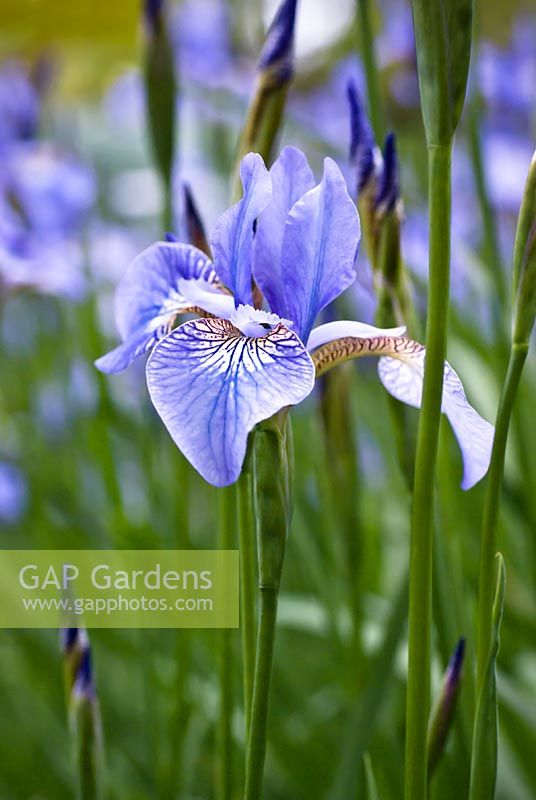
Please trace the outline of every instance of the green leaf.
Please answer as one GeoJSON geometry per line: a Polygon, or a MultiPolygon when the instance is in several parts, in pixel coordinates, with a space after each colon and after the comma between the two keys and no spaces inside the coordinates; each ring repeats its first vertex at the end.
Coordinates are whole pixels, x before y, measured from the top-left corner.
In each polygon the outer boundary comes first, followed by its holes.
{"type": "Polygon", "coordinates": [[[429,145],[447,144],[454,134],[462,111],[465,95],[470,57],[473,4],[472,0],[413,0],[413,15],[417,54],[418,70],[423,118],[429,145]]]}
{"type": "Polygon", "coordinates": [[[474,731],[470,789],[469,800],[494,800],[497,775],[498,726],[496,672],[496,664],[500,643],[500,628],[503,614],[505,583],[505,569],[502,554],[496,554],[497,576],[495,598],[492,615],[493,632],[488,662],[481,691],[478,699],[474,731]]]}
{"type": "Polygon", "coordinates": [[[364,757],[364,765],[365,775],[367,794],[366,793],[367,800],[380,800],[380,798],[370,756],[367,752],[364,757]]]}

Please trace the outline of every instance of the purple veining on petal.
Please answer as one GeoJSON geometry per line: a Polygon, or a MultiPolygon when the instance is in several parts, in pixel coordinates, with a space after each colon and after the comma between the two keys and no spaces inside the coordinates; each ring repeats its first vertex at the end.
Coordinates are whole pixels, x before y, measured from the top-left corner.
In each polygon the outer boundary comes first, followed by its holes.
{"type": "Polygon", "coordinates": [[[302,343],[294,333],[280,325],[264,337],[250,338],[244,336],[226,320],[199,319],[185,323],[160,341],[149,358],[147,366],[147,380],[152,401],[177,446],[206,480],[217,486],[229,485],[239,477],[245,455],[248,434],[258,422],[270,417],[283,407],[299,403],[311,392],[314,382],[314,365],[302,343]]]}
{"type": "Polygon", "coordinates": [[[115,313],[116,321],[123,343],[96,361],[97,368],[104,372],[111,373],[121,372],[129,366],[132,361],[148,352],[156,342],[168,333],[175,314],[185,310],[199,303],[199,295],[203,292],[212,300],[211,288],[218,281],[212,263],[205,254],[193,247],[182,243],[160,242],[146,249],[132,262],[117,289],[115,300],[115,313]],[[188,297],[186,290],[191,287],[194,294],[188,297]]]}

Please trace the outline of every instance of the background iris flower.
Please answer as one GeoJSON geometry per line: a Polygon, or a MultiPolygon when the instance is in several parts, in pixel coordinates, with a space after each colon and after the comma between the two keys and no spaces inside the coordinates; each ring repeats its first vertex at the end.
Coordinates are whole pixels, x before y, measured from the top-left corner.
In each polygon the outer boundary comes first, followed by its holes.
{"type": "MultiPolygon", "coordinates": [[[[214,263],[196,247],[180,243],[159,243],[147,249],[132,263],[117,291],[116,320],[124,343],[95,362],[100,371],[112,373],[124,370],[134,359],[153,348],[147,367],[147,382],[152,401],[177,446],[206,480],[220,487],[238,479],[245,455],[248,435],[257,423],[305,399],[314,387],[315,375],[349,358],[365,355],[380,355],[379,378],[392,396],[412,406],[420,407],[425,348],[403,336],[405,328],[381,329],[354,321],[331,322],[312,328],[320,312],[355,281],[354,264],[360,237],[359,216],[338,166],[326,158],[322,180],[317,186],[304,154],[287,146],[268,173],[259,154],[247,154],[240,167],[244,198],[221,216],[211,237],[214,263]],[[203,314],[171,331],[176,315],[190,312],[203,314]],[[257,285],[269,304],[270,313],[260,307],[257,285]]],[[[460,380],[449,364],[445,364],[443,408],[454,430],[464,458],[463,488],[470,488],[486,473],[494,430],[468,403],[460,380]]]]}

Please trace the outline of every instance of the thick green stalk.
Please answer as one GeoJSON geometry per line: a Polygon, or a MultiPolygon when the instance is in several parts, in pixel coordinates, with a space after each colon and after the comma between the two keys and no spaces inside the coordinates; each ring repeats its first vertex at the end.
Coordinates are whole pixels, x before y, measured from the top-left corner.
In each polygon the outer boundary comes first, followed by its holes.
{"type": "Polygon", "coordinates": [[[515,344],[512,348],[497,414],[495,432],[490,467],[487,480],[481,545],[478,610],[477,686],[477,698],[481,691],[489,656],[492,634],[492,611],[495,588],[495,567],[496,539],[506,447],[509,427],[515,399],[528,350],[528,344],[515,344]]]}
{"type": "Polygon", "coordinates": [[[97,702],[94,698],[82,696],[72,701],[71,722],[75,747],[75,756],[77,772],[77,800],[99,800],[103,799],[102,758],[100,724],[97,702]]]}
{"type": "Polygon", "coordinates": [[[362,626],[362,548],[361,544],[358,463],[356,452],[356,428],[351,406],[351,386],[352,372],[344,365],[322,377],[322,403],[323,431],[328,460],[331,465],[328,476],[332,512],[337,524],[337,533],[341,535],[344,560],[343,564],[352,623],[352,636],[350,642],[350,657],[349,662],[351,686],[355,691],[363,671],[362,626]]]}
{"type": "Polygon", "coordinates": [[[357,0],[357,20],[359,28],[358,33],[360,38],[361,52],[365,71],[370,117],[376,140],[381,141],[384,134],[384,121],[379,82],[379,77],[374,46],[374,35],[371,22],[371,5],[370,0],[357,0]]]}
{"type": "MultiPolygon", "coordinates": [[[[218,667],[220,698],[220,710],[217,735],[218,770],[216,800],[232,800],[234,783],[233,760],[232,730],[233,694],[233,631],[229,629],[222,629],[219,633],[219,660],[218,667]]],[[[220,538],[219,545],[220,549],[232,549],[233,545],[234,507],[235,494],[233,489],[227,487],[221,490],[220,501],[220,538]]]]}
{"type": "Polygon", "coordinates": [[[249,732],[256,652],[256,596],[255,591],[256,575],[252,477],[250,470],[246,467],[243,471],[236,485],[237,489],[238,524],[240,556],[240,586],[241,600],[240,607],[243,666],[244,700],[244,709],[246,733],[246,741],[249,732]]]}
{"type": "Polygon", "coordinates": [[[282,413],[258,425],[255,434],[253,472],[259,570],[259,622],[251,720],[246,755],[246,775],[244,800],[261,800],[262,793],[275,633],[278,597],[291,512],[292,459],[290,438],[287,434],[286,412],[282,413]]]}
{"type": "Polygon", "coordinates": [[[429,183],[430,267],[426,339],[427,353],[425,366],[422,407],[418,431],[411,534],[409,619],[409,655],[406,718],[406,747],[405,794],[406,800],[425,800],[427,795],[427,731],[430,701],[430,634],[432,619],[431,597],[433,557],[433,514],[434,484],[437,456],[447,330],[449,286],[451,190],[451,162],[452,144],[428,147],[429,183]]]}
{"type": "Polygon", "coordinates": [[[259,628],[251,722],[246,763],[246,779],[244,800],[260,800],[262,792],[270,692],[278,599],[278,589],[273,586],[259,586],[259,593],[260,602],[259,611],[259,628]]]}
{"type": "Polygon", "coordinates": [[[489,267],[495,290],[495,296],[494,300],[495,308],[496,325],[499,326],[502,318],[502,312],[507,304],[507,291],[498,238],[498,229],[488,189],[482,155],[483,151],[479,127],[480,120],[479,115],[478,101],[474,102],[469,118],[469,145],[475,182],[482,220],[484,235],[484,255],[489,267]]]}

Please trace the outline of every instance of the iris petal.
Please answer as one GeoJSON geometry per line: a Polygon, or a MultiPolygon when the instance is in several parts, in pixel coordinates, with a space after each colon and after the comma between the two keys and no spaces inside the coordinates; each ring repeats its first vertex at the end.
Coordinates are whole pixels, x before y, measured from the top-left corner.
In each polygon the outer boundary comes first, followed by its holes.
{"type": "Polygon", "coordinates": [[[220,285],[212,263],[204,253],[187,244],[172,242],[162,242],[151,246],[144,251],[131,263],[118,287],[115,300],[115,310],[116,322],[123,340],[122,344],[95,362],[96,368],[106,373],[121,373],[137,358],[149,351],[159,339],[166,335],[176,314],[198,307],[210,313],[231,313],[234,306],[231,298],[217,289],[220,285]],[[201,306],[201,299],[206,301],[201,306]]]}
{"type": "Polygon", "coordinates": [[[95,361],[95,366],[102,372],[108,374],[114,374],[119,373],[127,369],[134,360],[144,355],[164,336],[169,332],[169,323],[165,323],[151,331],[143,331],[130,337],[123,343],[95,361]]]}
{"type": "Polygon", "coordinates": [[[402,336],[406,331],[405,325],[398,327],[387,329],[382,329],[368,324],[355,321],[334,321],[319,326],[313,329],[307,342],[307,349],[310,351],[332,341],[346,337],[369,338],[381,336],[402,336]]]}
{"type": "Polygon", "coordinates": [[[285,289],[281,274],[281,255],[284,230],[287,217],[294,204],[315,186],[314,176],[304,154],[295,147],[285,147],[270,169],[272,184],[272,197],[268,206],[260,216],[254,241],[253,268],[255,279],[266,298],[272,311],[281,316],[285,316],[285,289]]]}
{"type": "Polygon", "coordinates": [[[283,238],[281,274],[286,294],[286,309],[278,309],[278,313],[293,320],[297,331],[303,341],[307,339],[319,312],[349,286],[355,279],[354,262],[360,238],[360,226],[357,210],[348,193],[345,181],[337,165],[329,157],[325,162],[322,182],[294,205],[288,217],[283,238]]]}
{"type": "Polygon", "coordinates": [[[243,198],[223,214],[216,223],[212,239],[212,246],[216,271],[223,282],[231,291],[237,304],[252,304],[252,291],[251,282],[252,274],[253,226],[255,221],[268,205],[271,194],[271,178],[260,155],[251,152],[242,161],[240,171],[243,188],[243,198]]]}
{"type": "Polygon", "coordinates": [[[242,335],[230,322],[219,319],[199,319],[184,323],[159,342],[147,362],[147,380],[151,399],[174,441],[186,457],[207,481],[217,486],[229,485],[238,478],[245,455],[248,434],[257,423],[271,416],[284,407],[299,403],[311,392],[314,382],[313,362],[298,337],[281,324],[263,338],[249,338],[242,335]]]}
{"type": "Polygon", "coordinates": [[[179,281],[183,279],[202,279],[211,284],[217,283],[216,273],[209,258],[198,249],[184,243],[167,243],[161,242],[148,247],[129,266],[117,289],[115,304],[115,319],[123,341],[139,332],[154,320],[164,314],[171,315],[187,308],[191,303],[179,291],[179,281]]]}
{"type": "MultiPolygon", "coordinates": [[[[462,489],[469,489],[483,478],[489,467],[494,434],[494,427],[480,416],[467,400],[460,378],[449,364],[445,361],[442,403],[442,411],[447,417],[452,427],[461,451],[464,467],[462,489]]],[[[378,369],[380,379],[387,390],[396,398],[412,406],[420,408],[421,404],[424,371],[425,349],[422,348],[405,361],[387,357],[380,359],[378,369]]]]}

